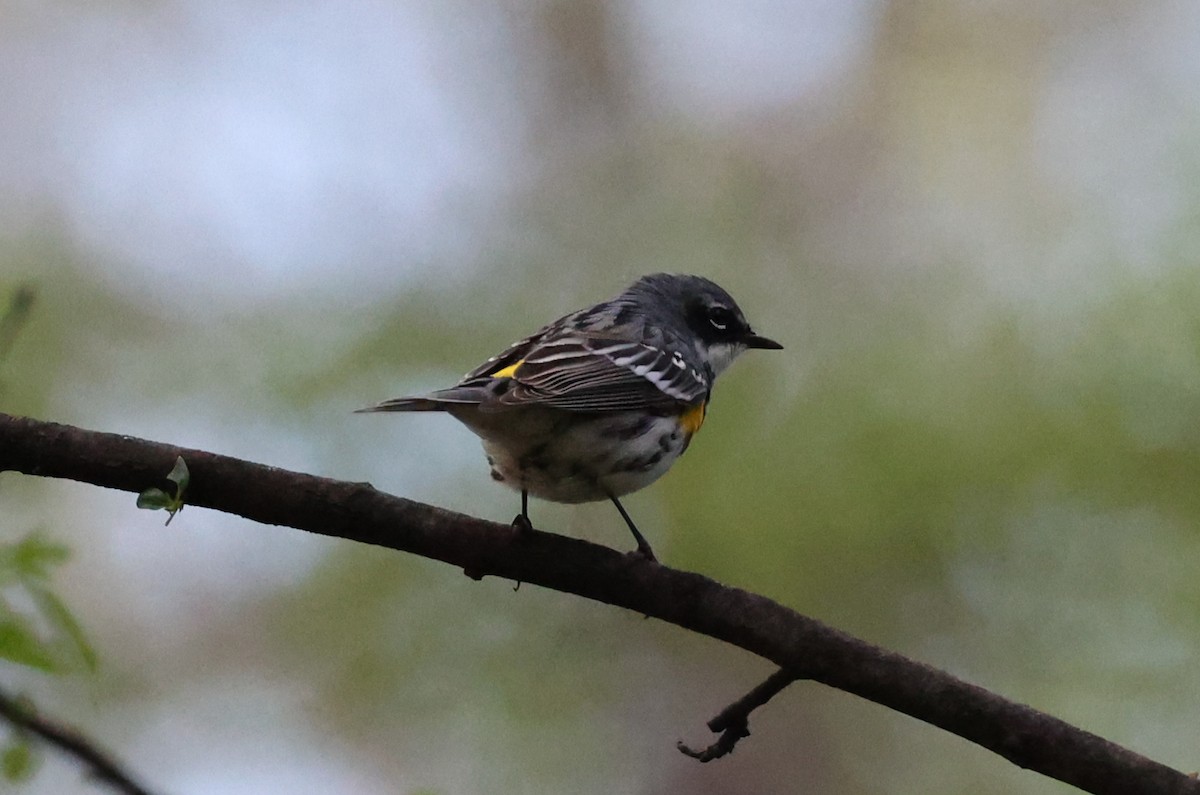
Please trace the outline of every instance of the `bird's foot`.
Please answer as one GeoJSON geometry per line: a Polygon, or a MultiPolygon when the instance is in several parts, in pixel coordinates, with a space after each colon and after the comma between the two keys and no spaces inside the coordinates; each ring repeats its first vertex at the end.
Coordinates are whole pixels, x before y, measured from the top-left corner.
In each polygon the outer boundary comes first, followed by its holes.
{"type": "Polygon", "coordinates": [[[654,563],[658,563],[658,560],[650,546],[643,540],[636,549],[628,553],[628,556],[641,558],[654,563]]]}

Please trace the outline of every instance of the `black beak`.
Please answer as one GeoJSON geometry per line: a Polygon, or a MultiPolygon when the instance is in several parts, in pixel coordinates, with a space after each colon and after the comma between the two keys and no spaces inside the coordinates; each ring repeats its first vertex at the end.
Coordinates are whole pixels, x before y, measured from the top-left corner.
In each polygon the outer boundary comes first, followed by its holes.
{"type": "Polygon", "coordinates": [[[756,349],[766,349],[775,350],[784,349],[781,344],[771,339],[761,336],[750,331],[742,338],[742,342],[747,348],[756,349]]]}

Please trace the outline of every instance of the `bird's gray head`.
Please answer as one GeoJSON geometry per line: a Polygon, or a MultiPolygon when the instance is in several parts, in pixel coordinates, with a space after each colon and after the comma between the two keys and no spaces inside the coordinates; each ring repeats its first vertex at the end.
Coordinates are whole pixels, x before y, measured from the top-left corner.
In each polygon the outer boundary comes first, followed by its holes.
{"type": "Polygon", "coordinates": [[[711,368],[714,377],[724,370],[740,353],[749,348],[768,349],[781,349],[783,345],[755,333],[735,301],[723,288],[708,279],[692,275],[658,273],[645,276],[636,281],[618,298],[618,302],[634,305],[647,317],[648,325],[686,330],[695,343],[696,354],[711,368]]]}

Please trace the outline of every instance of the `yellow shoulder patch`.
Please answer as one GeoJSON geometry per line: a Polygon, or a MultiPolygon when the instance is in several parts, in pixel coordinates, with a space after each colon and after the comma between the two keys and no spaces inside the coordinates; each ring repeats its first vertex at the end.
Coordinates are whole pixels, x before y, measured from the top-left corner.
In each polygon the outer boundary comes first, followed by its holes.
{"type": "Polygon", "coordinates": [[[491,377],[496,378],[512,378],[519,367],[525,362],[522,358],[513,364],[503,368],[491,374],[491,377]]]}
{"type": "Polygon", "coordinates": [[[706,416],[706,402],[702,402],[690,408],[681,415],[679,419],[681,426],[689,436],[694,435],[700,428],[703,424],[706,416]]]}

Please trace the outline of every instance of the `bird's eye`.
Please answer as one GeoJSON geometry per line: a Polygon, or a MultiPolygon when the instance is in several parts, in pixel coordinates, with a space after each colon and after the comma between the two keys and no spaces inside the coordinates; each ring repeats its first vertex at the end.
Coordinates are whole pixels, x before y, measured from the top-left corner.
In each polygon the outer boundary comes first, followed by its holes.
{"type": "Polygon", "coordinates": [[[708,313],[708,319],[711,325],[716,329],[720,331],[725,331],[735,324],[736,320],[734,313],[726,307],[722,306],[714,306],[709,308],[708,313]]]}

